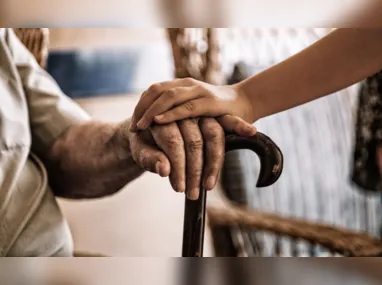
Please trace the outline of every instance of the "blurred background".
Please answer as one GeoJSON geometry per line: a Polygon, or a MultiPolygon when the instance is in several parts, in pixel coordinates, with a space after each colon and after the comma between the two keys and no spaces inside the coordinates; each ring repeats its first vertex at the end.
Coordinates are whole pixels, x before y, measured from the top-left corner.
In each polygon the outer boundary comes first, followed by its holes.
{"type": "Polygon", "coordinates": [[[295,258],[281,259],[193,259],[169,258],[115,258],[99,259],[95,258],[73,259],[54,259],[41,258],[37,259],[8,259],[0,264],[0,280],[3,285],[87,285],[122,284],[128,283],[139,284],[178,285],[198,284],[202,285],[213,284],[233,285],[237,283],[259,285],[263,284],[276,285],[290,284],[301,285],[318,285],[324,283],[335,285],[379,285],[382,277],[380,269],[381,263],[380,259],[299,259],[295,258]]]}
{"type": "MultiPolygon", "coordinates": [[[[153,83],[179,77],[190,76],[212,83],[236,82],[261,71],[296,53],[331,32],[331,28],[250,28],[240,29],[200,28],[174,29],[153,28],[93,29],[87,28],[50,28],[49,33],[48,56],[45,67],[57,81],[65,93],[76,101],[94,118],[111,122],[129,118],[141,93],[153,83]]],[[[223,193],[232,200],[263,213],[272,213],[288,219],[298,218],[314,225],[319,223],[364,234],[371,238],[378,238],[381,216],[379,196],[365,192],[355,186],[350,179],[351,174],[359,83],[330,96],[261,120],[255,124],[260,131],[270,136],[280,147],[283,152],[285,161],[283,174],[277,183],[265,189],[255,189],[259,165],[256,155],[248,151],[238,151],[227,154],[220,187],[218,193],[223,193]]],[[[161,257],[180,256],[182,239],[184,197],[173,192],[168,181],[152,174],[146,173],[112,198],[89,201],[76,201],[60,200],[60,205],[72,229],[76,250],[98,253],[110,256],[156,256],[161,257]]],[[[238,239],[237,231],[231,227],[229,231],[235,245],[242,244],[243,237],[248,236],[252,248],[257,241],[261,244],[259,252],[245,255],[278,256],[320,256],[326,252],[313,242],[295,242],[295,238],[285,238],[273,233],[254,230],[238,239]]],[[[204,256],[216,255],[216,238],[208,228],[204,256]]],[[[217,196],[209,195],[211,205],[217,196]]]]}

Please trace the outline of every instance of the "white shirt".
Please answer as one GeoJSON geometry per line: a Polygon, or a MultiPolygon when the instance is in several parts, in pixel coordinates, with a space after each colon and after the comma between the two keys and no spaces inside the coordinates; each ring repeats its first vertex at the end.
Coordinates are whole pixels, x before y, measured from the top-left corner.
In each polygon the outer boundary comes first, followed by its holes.
{"type": "Polygon", "coordinates": [[[22,44],[11,29],[0,28],[0,256],[67,256],[71,254],[72,248],[72,242],[69,230],[49,187],[46,169],[34,152],[39,153],[46,151],[58,136],[64,132],[70,125],[90,119],[88,115],[75,103],[62,93],[56,82],[38,64],[31,53],[22,44]]]}

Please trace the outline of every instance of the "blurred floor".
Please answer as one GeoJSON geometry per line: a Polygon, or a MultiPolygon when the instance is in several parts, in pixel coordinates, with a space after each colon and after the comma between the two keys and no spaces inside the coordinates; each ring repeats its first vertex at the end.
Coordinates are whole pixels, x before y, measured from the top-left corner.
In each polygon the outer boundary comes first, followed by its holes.
{"type": "Polygon", "coordinates": [[[339,285],[377,285],[381,284],[382,273],[380,269],[382,262],[378,259],[365,258],[355,259],[346,258],[338,259],[299,259],[295,258],[287,259],[214,259],[192,260],[169,258],[119,258],[97,259],[42,259],[25,259],[21,262],[18,258],[3,263],[0,267],[0,281],[2,285],[26,284],[31,285],[37,284],[56,285],[81,285],[130,284],[181,285],[196,284],[200,285],[215,284],[229,285],[240,284],[244,285],[255,284],[280,285],[288,284],[299,285],[318,285],[322,284],[339,285]],[[39,280],[49,281],[45,282],[39,280]]]}

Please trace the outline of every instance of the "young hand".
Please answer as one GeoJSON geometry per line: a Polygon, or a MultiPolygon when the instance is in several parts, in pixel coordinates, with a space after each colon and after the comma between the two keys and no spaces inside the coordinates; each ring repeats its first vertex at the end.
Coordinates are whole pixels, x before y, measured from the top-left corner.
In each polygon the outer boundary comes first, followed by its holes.
{"type": "Polygon", "coordinates": [[[179,79],[166,82],[154,84],[146,91],[142,95],[134,111],[133,118],[130,131],[134,132],[146,129],[154,122],[158,124],[165,124],[184,119],[189,118],[206,116],[211,117],[216,117],[225,131],[231,131],[235,132],[239,135],[248,136],[255,134],[256,130],[248,121],[253,117],[251,106],[244,96],[240,96],[239,90],[235,85],[229,86],[216,86],[193,79],[189,78],[179,79]]]}

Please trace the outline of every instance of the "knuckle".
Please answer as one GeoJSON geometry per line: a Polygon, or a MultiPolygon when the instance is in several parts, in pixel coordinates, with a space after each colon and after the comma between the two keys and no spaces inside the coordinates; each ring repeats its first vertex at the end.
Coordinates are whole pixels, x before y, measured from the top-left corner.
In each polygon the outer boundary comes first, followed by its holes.
{"type": "Polygon", "coordinates": [[[140,165],[146,170],[148,170],[150,162],[150,157],[146,151],[141,151],[139,155],[139,157],[140,165]]]}
{"type": "Polygon", "coordinates": [[[194,78],[188,77],[186,78],[183,79],[183,80],[185,84],[189,84],[193,85],[197,83],[197,82],[194,78]]]}
{"type": "Polygon", "coordinates": [[[212,140],[219,140],[223,138],[224,137],[224,133],[223,130],[219,124],[214,124],[210,123],[212,124],[205,124],[204,128],[204,132],[207,139],[212,140]]]}
{"type": "Polygon", "coordinates": [[[221,139],[223,137],[223,133],[220,129],[214,128],[209,128],[207,131],[207,135],[209,139],[214,140],[221,139]]]}
{"type": "Polygon", "coordinates": [[[162,87],[160,83],[156,83],[152,85],[151,85],[148,90],[151,93],[157,93],[161,92],[161,89],[162,87]]]}
{"type": "Polygon", "coordinates": [[[195,104],[193,102],[189,101],[187,102],[186,102],[182,105],[184,109],[190,112],[193,112],[195,109],[195,104]]]}
{"type": "Polygon", "coordinates": [[[202,149],[203,149],[203,140],[201,139],[193,139],[191,140],[186,142],[186,149],[189,151],[193,152],[198,151],[202,149]]]}
{"type": "Polygon", "coordinates": [[[177,95],[176,96],[176,91],[175,89],[171,89],[167,91],[166,94],[167,98],[170,99],[174,99],[177,95]]]}
{"type": "Polygon", "coordinates": [[[171,134],[167,136],[166,142],[167,146],[169,149],[173,149],[183,147],[184,145],[183,139],[179,136],[177,135],[171,134]]]}
{"type": "MultiPolygon", "coordinates": [[[[190,169],[186,179],[189,185],[192,181],[194,181],[198,182],[199,181],[202,175],[202,169],[201,167],[197,167],[191,170],[192,169],[190,169]]],[[[198,184],[200,183],[196,183],[198,184]]]]}
{"type": "Polygon", "coordinates": [[[192,174],[188,174],[187,179],[186,177],[186,182],[187,188],[190,188],[199,187],[201,175],[201,171],[200,173],[193,172],[192,174]]]}

